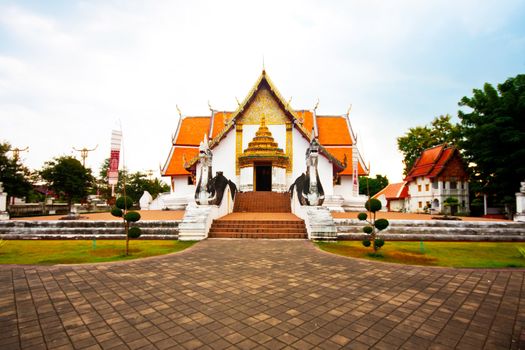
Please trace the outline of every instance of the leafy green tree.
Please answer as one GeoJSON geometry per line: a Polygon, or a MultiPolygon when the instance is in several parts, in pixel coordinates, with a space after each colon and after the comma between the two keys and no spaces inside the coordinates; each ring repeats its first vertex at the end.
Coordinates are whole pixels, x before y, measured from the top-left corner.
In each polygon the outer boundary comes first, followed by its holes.
{"type": "Polygon", "coordinates": [[[460,145],[464,152],[464,156],[469,164],[471,172],[471,190],[485,194],[501,204],[515,204],[514,193],[518,191],[520,182],[525,179],[525,75],[517,75],[494,88],[491,84],[486,83],[482,89],[473,89],[473,97],[463,97],[459,103],[460,106],[468,107],[468,111],[458,111],[464,138],[460,145]]]}
{"type": "Polygon", "coordinates": [[[7,153],[9,152],[11,147],[9,143],[0,143],[0,180],[3,184],[4,190],[8,195],[10,197],[17,197],[21,198],[26,197],[32,192],[32,186],[29,180],[30,173],[28,169],[19,163],[17,159],[9,158],[7,153]]]}
{"type": "MultiPolygon", "coordinates": [[[[170,189],[169,185],[165,184],[157,178],[152,179],[148,179],[146,174],[142,172],[129,173],[120,169],[118,183],[115,190],[118,193],[124,193],[123,188],[124,180],[126,185],[126,196],[130,197],[134,203],[138,202],[145,191],[148,191],[154,199],[159,193],[168,192],[170,189]]],[[[104,198],[109,199],[111,195],[111,189],[107,183],[107,173],[109,166],[109,158],[104,161],[104,162],[101,168],[97,182],[97,187],[104,198]]]]}
{"type": "Polygon", "coordinates": [[[126,243],[125,256],[129,255],[129,242],[130,238],[139,238],[141,234],[141,229],[137,226],[130,226],[131,224],[139,221],[141,217],[139,212],[133,211],[127,211],[133,204],[132,199],[126,196],[122,196],[117,199],[115,207],[111,210],[111,214],[116,217],[120,217],[123,218],[125,237],[126,235],[126,243]]]}
{"type": "Polygon", "coordinates": [[[381,231],[385,229],[389,226],[389,220],[382,218],[376,220],[376,213],[381,209],[382,205],[380,201],[372,198],[365,203],[365,207],[370,215],[364,212],[358,213],[358,218],[359,220],[367,222],[367,225],[363,227],[363,232],[368,235],[362,242],[363,246],[367,247],[372,246],[375,254],[385,244],[384,239],[377,237],[377,234],[381,231]]]}
{"type": "Polygon", "coordinates": [[[443,202],[444,206],[450,208],[450,213],[452,216],[456,215],[457,209],[459,205],[459,201],[458,198],[454,197],[447,197],[443,202]]]}
{"type": "Polygon", "coordinates": [[[461,137],[461,129],[458,124],[451,123],[451,116],[447,114],[434,118],[430,125],[424,126],[419,126],[412,128],[403,136],[397,138],[398,149],[403,154],[404,158],[403,162],[405,166],[404,173],[406,175],[413,165],[416,160],[425,149],[445,143],[450,144],[457,145],[461,137]]]}
{"type": "Polygon", "coordinates": [[[389,184],[389,181],[387,177],[382,175],[376,175],[375,178],[365,176],[361,176],[359,180],[359,193],[361,194],[368,195],[372,197],[389,184]]]}
{"type": "Polygon", "coordinates": [[[88,195],[90,187],[92,186],[93,179],[90,169],[86,169],[78,160],[70,156],[61,156],[63,157],[58,157],[51,161],[46,162],[41,173],[42,178],[48,182],[50,188],[65,199],[68,204],[70,213],[73,201],[82,200],[88,195]]]}

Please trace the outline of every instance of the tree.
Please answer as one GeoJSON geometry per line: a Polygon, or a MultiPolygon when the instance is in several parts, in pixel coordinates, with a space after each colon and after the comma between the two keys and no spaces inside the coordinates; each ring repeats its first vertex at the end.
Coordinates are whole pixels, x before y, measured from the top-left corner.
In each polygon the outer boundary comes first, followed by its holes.
{"type": "Polygon", "coordinates": [[[65,198],[68,204],[70,213],[73,201],[81,200],[85,199],[92,184],[93,180],[90,169],[86,169],[78,160],[70,156],[62,156],[45,163],[44,168],[41,173],[42,178],[48,182],[50,188],[57,194],[65,198]]]}
{"type": "Polygon", "coordinates": [[[28,196],[32,190],[32,186],[28,179],[30,174],[29,170],[18,162],[18,159],[8,158],[7,153],[10,151],[11,147],[9,143],[0,143],[0,180],[3,184],[4,191],[8,194],[9,197],[20,197],[20,198],[28,196]]]}
{"type": "Polygon", "coordinates": [[[426,149],[443,143],[457,145],[461,137],[461,130],[458,124],[451,123],[451,116],[447,114],[447,115],[436,117],[429,126],[419,126],[412,128],[403,136],[397,138],[398,149],[405,156],[403,161],[405,165],[404,174],[406,175],[422,152],[426,149]]]}
{"type": "Polygon", "coordinates": [[[444,206],[450,208],[450,213],[452,216],[456,215],[457,209],[459,204],[459,200],[455,197],[447,197],[443,202],[444,206]]]}
{"type": "MultiPolygon", "coordinates": [[[[169,186],[156,178],[152,179],[148,179],[146,174],[141,172],[129,173],[121,170],[119,173],[118,183],[115,190],[118,193],[123,193],[123,184],[125,179],[126,187],[126,195],[132,199],[134,203],[138,202],[145,191],[148,191],[154,199],[159,193],[167,192],[170,190],[169,186]]],[[[111,195],[111,190],[107,184],[107,171],[109,167],[109,158],[106,159],[101,167],[97,184],[101,194],[107,199],[109,199],[111,195]]]]}
{"type": "Polygon", "coordinates": [[[469,107],[470,111],[459,111],[459,117],[461,121],[461,128],[464,138],[460,145],[464,152],[464,156],[468,163],[471,174],[471,187],[474,191],[486,194],[501,204],[515,204],[514,194],[518,191],[520,182],[525,179],[525,75],[518,75],[513,78],[509,78],[495,89],[491,84],[486,83],[482,89],[473,89],[473,97],[463,97],[459,103],[460,106],[469,107]]]}
{"type": "Polygon", "coordinates": [[[137,222],[141,219],[140,213],[133,211],[127,211],[133,204],[131,198],[125,196],[121,196],[116,201],[116,206],[111,210],[111,214],[116,217],[121,217],[123,218],[125,237],[126,235],[126,243],[125,256],[129,255],[129,238],[139,238],[141,234],[141,230],[139,226],[134,226],[130,227],[130,224],[137,222]]]}
{"type": "Polygon", "coordinates": [[[382,206],[380,201],[372,198],[365,203],[365,207],[370,214],[370,219],[367,213],[363,212],[358,214],[358,219],[362,221],[366,221],[367,225],[363,227],[363,232],[368,235],[362,242],[363,246],[368,247],[372,245],[375,254],[384,244],[384,240],[377,237],[377,233],[385,229],[389,226],[389,221],[383,218],[379,219],[376,219],[376,212],[380,210],[382,206]]]}
{"type": "Polygon", "coordinates": [[[380,175],[376,175],[375,178],[364,176],[360,177],[359,182],[359,193],[372,197],[389,184],[388,177],[380,175]]]}

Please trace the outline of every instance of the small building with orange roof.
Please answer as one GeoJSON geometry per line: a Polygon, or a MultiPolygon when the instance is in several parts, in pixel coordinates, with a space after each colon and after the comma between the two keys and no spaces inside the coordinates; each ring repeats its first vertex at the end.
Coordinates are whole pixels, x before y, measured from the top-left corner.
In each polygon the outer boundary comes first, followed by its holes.
{"type": "Polygon", "coordinates": [[[457,148],[444,144],[443,144],[424,150],[419,158],[417,159],[404,180],[407,184],[409,197],[408,202],[408,211],[413,212],[425,212],[446,213],[449,209],[443,205],[445,200],[450,197],[457,198],[459,203],[458,212],[469,213],[469,189],[468,176],[464,162],[457,148]]]}
{"type": "Polygon", "coordinates": [[[408,189],[407,182],[404,181],[399,183],[393,183],[389,184],[384,188],[372,197],[381,201],[382,205],[382,211],[406,212],[408,207],[408,189]]]}
{"type": "Polygon", "coordinates": [[[338,203],[349,208],[355,202],[364,203],[358,192],[358,177],[369,173],[356,145],[356,138],[351,126],[348,114],[326,116],[318,115],[317,108],[309,109],[295,109],[281,95],[264,69],[248,94],[235,111],[221,111],[210,108],[210,114],[205,116],[191,116],[181,115],[175,132],[167,159],[162,169],[162,175],[171,179],[171,191],[170,198],[165,198],[165,207],[170,207],[167,203],[186,204],[194,199],[195,185],[200,173],[198,158],[200,143],[206,138],[213,157],[212,161],[213,175],[219,171],[236,185],[239,191],[269,191],[286,192],[297,178],[306,171],[305,154],[313,138],[317,138],[320,148],[318,162],[318,170],[326,198],[326,203],[338,203]],[[260,145],[260,133],[264,128],[264,138],[268,141],[265,147],[260,145]]]}

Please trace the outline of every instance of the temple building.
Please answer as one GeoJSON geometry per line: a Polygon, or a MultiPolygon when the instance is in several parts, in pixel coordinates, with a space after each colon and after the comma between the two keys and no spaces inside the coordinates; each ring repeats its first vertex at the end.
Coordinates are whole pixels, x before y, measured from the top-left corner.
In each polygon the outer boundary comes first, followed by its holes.
{"type": "Polygon", "coordinates": [[[286,192],[298,177],[306,171],[305,155],[314,140],[318,148],[317,168],[324,195],[324,205],[334,210],[349,210],[361,207],[366,199],[358,193],[358,176],[367,175],[368,171],[356,145],[356,137],[352,129],[348,114],[334,115],[317,115],[317,108],[310,110],[295,110],[281,95],[264,69],[251,90],[235,111],[217,111],[210,107],[211,115],[201,116],[181,116],[174,134],[170,151],[162,170],[162,175],[171,179],[171,194],[160,196],[150,205],[150,209],[181,208],[193,201],[196,191],[196,182],[200,179],[199,146],[205,143],[213,154],[212,162],[213,176],[219,172],[236,185],[238,192],[259,191],[286,192]]]}
{"type": "Polygon", "coordinates": [[[417,213],[429,212],[432,213],[446,213],[451,210],[444,205],[446,198],[457,198],[459,212],[469,214],[469,189],[468,176],[465,165],[460,153],[456,147],[442,144],[424,150],[421,155],[417,158],[404,180],[406,188],[408,186],[408,204],[406,211],[417,213]]]}

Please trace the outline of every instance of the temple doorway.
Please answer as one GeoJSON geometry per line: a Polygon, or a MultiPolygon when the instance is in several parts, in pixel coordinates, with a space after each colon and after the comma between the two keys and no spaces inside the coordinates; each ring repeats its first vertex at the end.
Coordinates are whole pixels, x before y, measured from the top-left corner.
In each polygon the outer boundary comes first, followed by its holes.
{"type": "Polygon", "coordinates": [[[255,165],[255,191],[272,191],[272,166],[264,164],[265,165],[255,165]]]}

